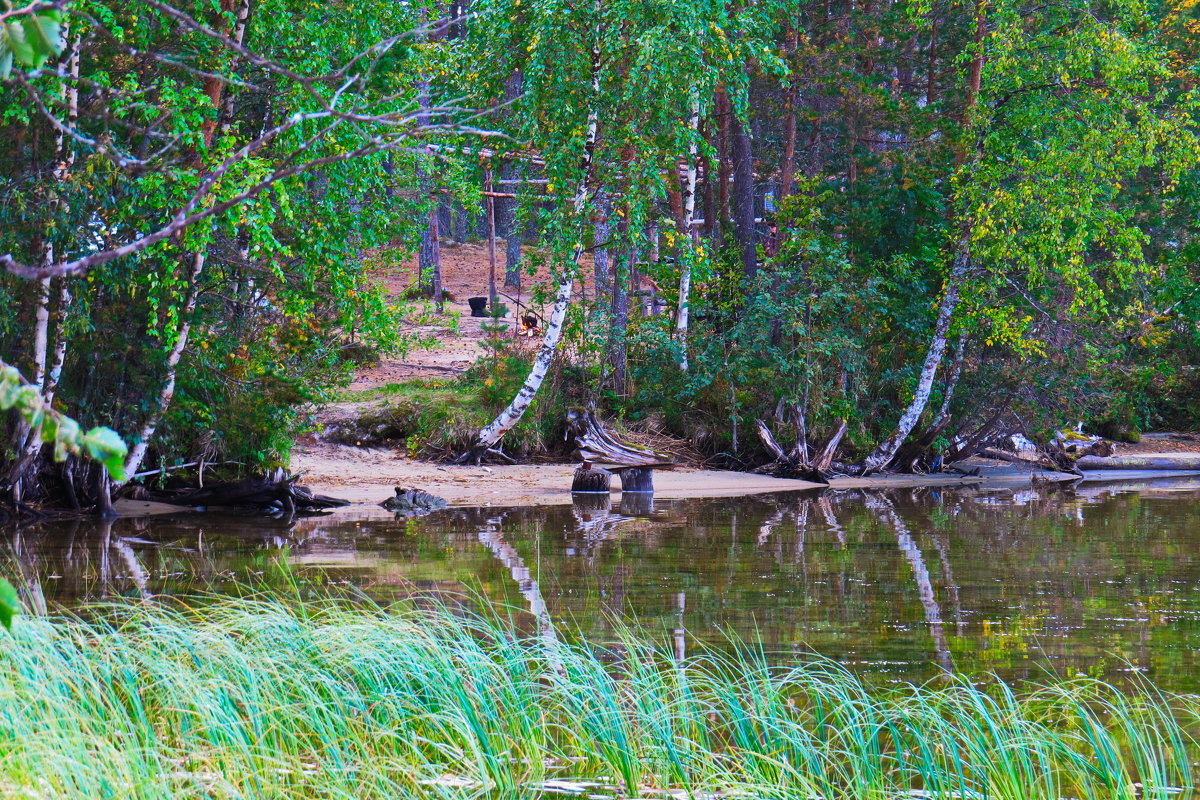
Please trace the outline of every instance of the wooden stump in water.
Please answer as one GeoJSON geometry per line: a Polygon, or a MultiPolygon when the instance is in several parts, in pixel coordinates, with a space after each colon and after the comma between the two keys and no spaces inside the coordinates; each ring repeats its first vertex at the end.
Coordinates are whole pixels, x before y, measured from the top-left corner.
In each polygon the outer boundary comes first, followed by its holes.
{"type": "Polygon", "coordinates": [[[646,467],[630,467],[619,471],[622,493],[653,493],[654,489],[652,480],[653,468],[646,465],[646,467]]]}
{"type": "Polygon", "coordinates": [[[607,470],[595,467],[588,461],[584,461],[582,465],[574,472],[571,492],[576,493],[601,493],[608,494],[610,490],[611,478],[612,473],[607,470]]]}

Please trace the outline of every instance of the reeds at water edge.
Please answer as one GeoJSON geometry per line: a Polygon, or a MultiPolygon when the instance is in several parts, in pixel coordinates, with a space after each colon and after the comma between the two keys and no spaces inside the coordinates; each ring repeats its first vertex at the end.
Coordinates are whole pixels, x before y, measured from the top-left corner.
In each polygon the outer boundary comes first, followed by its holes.
{"type": "Polygon", "coordinates": [[[1127,691],[1090,678],[1014,685],[953,679],[923,686],[872,687],[832,662],[817,659],[784,667],[768,665],[755,650],[709,652],[681,664],[642,631],[627,629],[605,647],[521,634],[500,609],[487,618],[442,610],[386,609],[341,601],[306,602],[262,597],[172,605],[115,605],[79,617],[21,618],[0,641],[0,796],[36,798],[531,798],[577,792],[589,797],[904,798],[986,798],[1000,800],[1167,798],[1192,785],[1200,697],[1159,693],[1147,684],[1127,691]]]}

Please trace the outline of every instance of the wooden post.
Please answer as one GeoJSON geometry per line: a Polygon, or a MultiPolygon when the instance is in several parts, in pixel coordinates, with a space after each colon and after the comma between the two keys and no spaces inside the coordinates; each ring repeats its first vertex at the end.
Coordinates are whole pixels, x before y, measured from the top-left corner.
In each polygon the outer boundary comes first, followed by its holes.
{"type": "Polygon", "coordinates": [[[585,460],[581,466],[574,471],[571,493],[602,493],[607,494],[610,490],[611,473],[607,470],[593,467],[592,463],[585,460]]]}
{"type": "Polygon", "coordinates": [[[498,303],[498,297],[496,287],[496,255],[495,251],[496,241],[494,194],[492,171],[490,165],[484,167],[486,205],[488,230],[489,284],[489,301],[492,312],[494,313],[498,303]]]}
{"type": "Polygon", "coordinates": [[[654,493],[652,478],[653,467],[630,467],[620,471],[621,489],[623,493],[654,493]]]}

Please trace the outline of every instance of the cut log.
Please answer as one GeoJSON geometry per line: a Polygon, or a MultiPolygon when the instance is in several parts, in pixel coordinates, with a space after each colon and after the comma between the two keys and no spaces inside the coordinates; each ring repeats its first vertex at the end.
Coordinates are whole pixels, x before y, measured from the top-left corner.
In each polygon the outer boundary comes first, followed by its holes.
{"type": "Polygon", "coordinates": [[[620,479],[622,493],[653,493],[653,466],[640,466],[638,467],[627,467],[616,471],[620,479]]]}
{"type": "Polygon", "coordinates": [[[1170,470],[1174,471],[1187,470],[1200,471],[1200,453],[1181,453],[1179,454],[1153,454],[1134,456],[1119,456],[1101,457],[1090,455],[1080,458],[1075,464],[1082,470],[1170,470]]]}
{"type": "Polygon", "coordinates": [[[576,493],[598,493],[609,494],[612,472],[602,468],[594,467],[590,461],[584,461],[582,465],[574,471],[571,492],[576,493]]]}

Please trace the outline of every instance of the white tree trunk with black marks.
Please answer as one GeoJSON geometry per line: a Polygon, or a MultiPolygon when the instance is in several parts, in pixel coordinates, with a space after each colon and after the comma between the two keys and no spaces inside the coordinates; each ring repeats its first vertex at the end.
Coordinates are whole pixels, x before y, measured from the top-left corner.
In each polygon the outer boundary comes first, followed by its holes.
{"type": "Polygon", "coordinates": [[[945,352],[953,316],[960,301],[962,286],[970,266],[970,237],[968,233],[964,233],[957,244],[952,268],[939,305],[935,327],[913,397],[901,418],[894,433],[877,447],[863,463],[864,472],[869,472],[886,468],[892,461],[900,447],[915,427],[929,402],[937,370],[945,352]]]}
{"type": "Polygon", "coordinates": [[[573,213],[580,225],[571,261],[563,273],[551,314],[547,322],[543,342],[529,374],[516,396],[506,409],[479,432],[476,444],[458,460],[476,462],[519,422],[531,404],[544,380],[557,350],[573,290],[577,267],[584,248],[582,224],[589,194],[592,163],[598,130],[598,114],[595,105],[600,89],[600,57],[599,2],[597,2],[597,25],[592,53],[591,70],[593,104],[588,113],[584,152],[580,168],[579,183],[573,199],[573,213]]]}
{"type": "Polygon", "coordinates": [[[156,404],[139,433],[137,442],[129,453],[125,465],[127,479],[132,477],[141,466],[152,438],[163,416],[169,407],[175,393],[177,368],[187,345],[199,291],[199,278],[206,260],[206,250],[198,248],[193,255],[187,294],[184,306],[180,313],[180,321],[175,342],[167,357],[165,379],[156,404]]]}
{"type": "Polygon", "coordinates": [[[686,372],[689,367],[687,345],[690,309],[690,293],[692,278],[693,263],[697,250],[696,233],[694,229],[695,199],[697,179],[697,161],[700,111],[698,90],[693,90],[691,101],[690,134],[684,199],[684,256],[682,263],[679,287],[678,308],[676,318],[676,335],[680,348],[678,364],[680,369],[686,372]]]}

